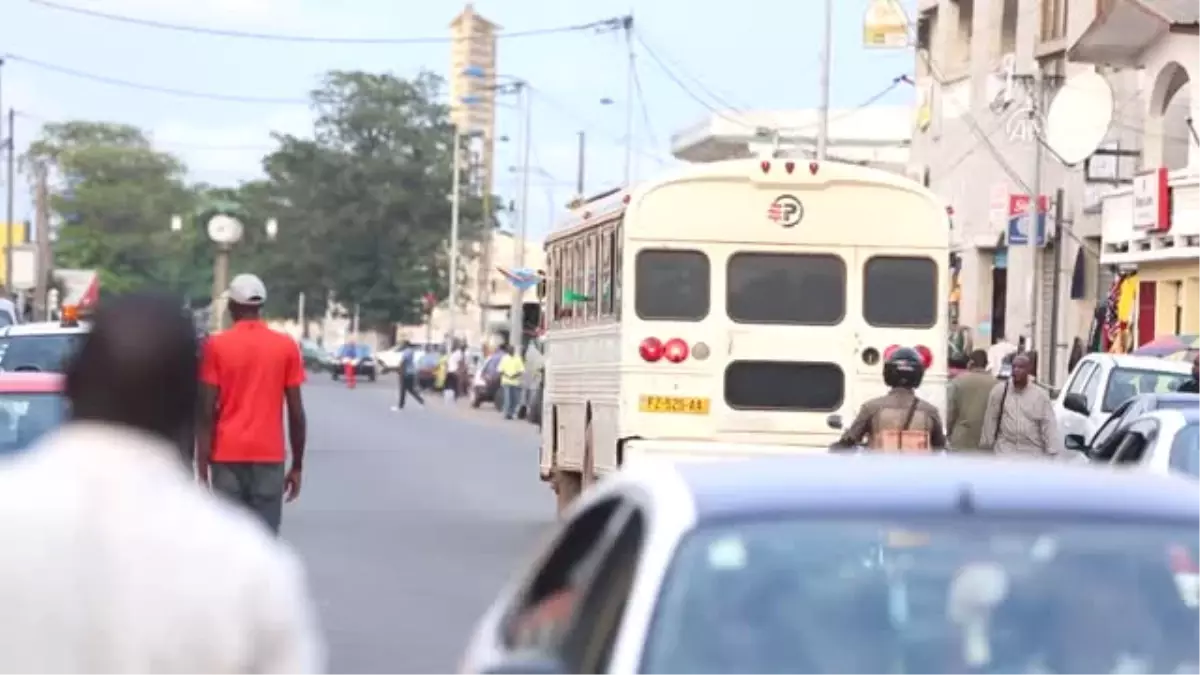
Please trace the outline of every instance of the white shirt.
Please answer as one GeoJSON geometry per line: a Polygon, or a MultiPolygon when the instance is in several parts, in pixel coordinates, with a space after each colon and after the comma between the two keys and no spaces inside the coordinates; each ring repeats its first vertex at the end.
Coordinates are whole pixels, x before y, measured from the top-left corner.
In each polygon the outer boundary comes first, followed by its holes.
{"type": "Polygon", "coordinates": [[[998,373],[1001,367],[1004,358],[1017,351],[1017,346],[1007,341],[1000,341],[988,348],[987,353],[988,363],[987,370],[994,375],[998,373]]]}
{"type": "Polygon", "coordinates": [[[196,483],[170,444],[133,430],[94,423],[70,423],[0,469],[0,673],[314,673],[323,670],[324,656],[300,561],[247,513],[209,494],[196,483]]]}
{"type": "Polygon", "coordinates": [[[447,365],[447,373],[457,373],[462,365],[464,357],[462,350],[454,350],[449,354],[447,365]]]}

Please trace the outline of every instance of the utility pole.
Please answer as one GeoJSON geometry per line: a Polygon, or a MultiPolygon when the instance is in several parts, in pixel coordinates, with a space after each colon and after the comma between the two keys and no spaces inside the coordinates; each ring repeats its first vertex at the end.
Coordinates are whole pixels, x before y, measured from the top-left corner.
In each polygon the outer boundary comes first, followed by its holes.
{"type": "Polygon", "coordinates": [[[833,11],[833,0],[824,0],[824,16],[823,39],[820,63],[820,77],[819,84],[820,92],[819,115],[819,125],[817,143],[817,159],[822,162],[827,158],[829,137],[829,123],[832,57],[833,27],[832,15],[833,11]]]}
{"type": "Polygon", "coordinates": [[[460,125],[455,125],[453,144],[451,202],[451,224],[448,281],[449,292],[447,302],[448,315],[447,319],[448,331],[452,340],[456,330],[456,322],[458,291],[458,257],[459,241],[462,158],[462,136],[460,125]]]}
{"type": "Polygon", "coordinates": [[[1063,220],[1065,193],[1064,189],[1058,188],[1055,192],[1054,215],[1055,232],[1053,242],[1054,250],[1052,292],[1050,315],[1050,347],[1048,361],[1048,381],[1054,385],[1057,375],[1057,371],[1059,348],[1058,342],[1059,336],[1059,327],[1061,276],[1063,252],[1063,220]]]}
{"type": "MultiPolygon", "coordinates": [[[[521,179],[518,226],[514,242],[514,271],[525,268],[525,253],[528,221],[530,180],[532,103],[531,90],[526,82],[518,82],[518,91],[523,105],[524,119],[522,127],[521,168],[521,179]]],[[[524,290],[514,285],[510,310],[510,326],[509,343],[517,354],[522,354],[523,342],[523,300],[524,290]]]]}
{"type": "Polygon", "coordinates": [[[10,107],[8,111],[8,136],[5,143],[7,154],[6,182],[5,241],[5,292],[11,296],[14,294],[13,279],[13,233],[15,169],[15,110],[10,107]]]}
{"type": "Polygon", "coordinates": [[[634,110],[633,102],[636,80],[636,67],[633,43],[633,16],[631,14],[623,18],[622,25],[625,34],[627,50],[627,76],[625,102],[625,156],[624,185],[628,186],[632,183],[633,132],[634,110]]]}
{"type": "Polygon", "coordinates": [[[1042,185],[1043,144],[1039,134],[1044,97],[1043,73],[1040,63],[1035,61],[1033,77],[1033,89],[1030,95],[1029,118],[1035,145],[1033,155],[1032,179],[1027,210],[1027,247],[1030,262],[1029,271],[1030,278],[1029,303],[1029,330],[1026,349],[1037,350],[1038,342],[1038,310],[1040,303],[1038,276],[1039,270],[1040,249],[1038,239],[1038,225],[1041,212],[1040,194],[1042,185]]]}
{"type": "Polygon", "coordinates": [[[578,159],[576,189],[577,197],[581,198],[584,196],[585,184],[585,158],[586,136],[585,131],[578,131],[578,159]]]}
{"type": "Polygon", "coordinates": [[[36,176],[35,206],[36,212],[36,252],[34,308],[34,315],[40,319],[48,319],[48,297],[49,283],[53,268],[53,254],[51,249],[50,234],[48,194],[48,178],[46,165],[39,161],[35,166],[36,176]]]}

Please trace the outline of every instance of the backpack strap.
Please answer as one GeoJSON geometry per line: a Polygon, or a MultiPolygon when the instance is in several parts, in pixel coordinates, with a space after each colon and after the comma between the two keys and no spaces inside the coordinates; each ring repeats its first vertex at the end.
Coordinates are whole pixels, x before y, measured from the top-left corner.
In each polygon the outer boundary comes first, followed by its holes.
{"type": "Polygon", "coordinates": [[[920,401],[920,399],[914,396],[914,398],[907,412],[902,430],[905,431],[909,431],[917,408],[920,401]]]}

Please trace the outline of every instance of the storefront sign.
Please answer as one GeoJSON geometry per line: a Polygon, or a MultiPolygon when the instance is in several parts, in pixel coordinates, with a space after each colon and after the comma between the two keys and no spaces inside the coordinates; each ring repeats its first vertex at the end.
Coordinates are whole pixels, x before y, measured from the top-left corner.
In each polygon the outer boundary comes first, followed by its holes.
{"type": "Polygon", "coordinates": [[[1133,227],[1135,231],[1148,232],[1164,232],[1170,230],[1170,212],[1168,172],[1165,167],[1135,175],[1132,187],[1132,199],[1133,227]]]}

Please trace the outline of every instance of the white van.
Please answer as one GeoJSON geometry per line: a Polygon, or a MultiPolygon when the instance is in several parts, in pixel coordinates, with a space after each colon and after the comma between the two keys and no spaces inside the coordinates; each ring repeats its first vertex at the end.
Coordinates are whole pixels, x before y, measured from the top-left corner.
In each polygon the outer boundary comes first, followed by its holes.
{"type": "Polygon", "coordinates": [[[1096,431],[1119,405],[1132,396],[1147,393],[1164,393],[1176,390],[1182,382],[1190,378],[1191,362],[1171,361],[1156,357],[1094,353],[1086,356],[1077,364],[1055,404],[1055,413],[1060,433],[1064,440],[1067,434],[1076,434],[1090,440],[1096,431]]]}

